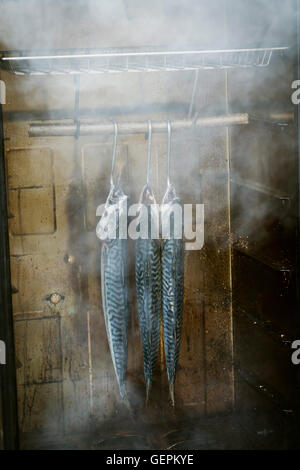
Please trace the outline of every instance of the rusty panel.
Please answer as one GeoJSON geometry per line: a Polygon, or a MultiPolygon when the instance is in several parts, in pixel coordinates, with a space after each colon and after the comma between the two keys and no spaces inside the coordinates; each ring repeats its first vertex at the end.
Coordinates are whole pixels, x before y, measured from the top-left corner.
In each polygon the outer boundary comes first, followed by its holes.
{"type": "Polygon", "coordinates": [[[12,220],[11,226],[13,235],[49,234],[54,233],[56,229],[55,210],[53,196],[53,188],[27,188],[29,189],[11,190],[8,196],[9,209],[13,208],[14,214],[10,212],[12,220]]]}
{"type": "Polygon", "coordinates": [[[8,205],[11,231],[13,235],[47,234],[55,232],[56,228],[55,201],[55,184],[53,172],[53,157],[50,149],[46,148],[36,149],[26,149],[19,148],[8,151],[7,168],[8,196],[8,205]]]}
{"type": "MultiPolygon", "coordinates": [[[[44,384],[37,384],[24,387],[21,385],[17,387],[18,397],[18,407],[19,429],[21,434],[31,432],[39,433],[44,432],[55,434],[63,431],[63,406],[61,390],[61,384],[53,383],[46,383],[44,384]]],[[[35,440],[39,440],[37,436],[35,440]]]]}
{"type": "Polygon", "coordinates": [[[17,378],[19,385],[25,386],[34,384],[58,382],[62,382],[62,364],[60,334],[60,318],[54,316],[53,318],[49,317],[16,321],[15,327],[16,335],[17,378]]]}
{"type": "MultiPolygon", "coordinates": [[[[197,295],[194,299],[186,292],[184,306],[183,331],[180,354],[179,364],[176,381],[176,396],[177,404],[186,409],[190,409],[193,414],[196,411],[204,414],[205,410],[206,398],[205,369],[206,364],[203,344],[204,334],[204,305],[203,301],[199,300],[197,295]]],[[[186,259],[186,274],[190,265],[186,259]]],[[[200,264],[199,256],[197,258],[198,264],[200,264]]]]}
{"type": "Polygon", "coordinates": [[[89,424],[90,410],[89,392],[88,371],[88,360],[86,312],[80,303],[78,310],[71,315],[62,316],[61,325],[62,358],[63,364],[63,392],[64,408],[63,412],[64,422],[64,429],[70,432],[75,429],[82,429],[89,424]]]}
{"type": "Polygon", "coordinates": [[[12,257],[11,262],[13,284],[16,290],[13,296],[13,301],[14,315],[22,314],[32,312],[44,312],[49,315],[52,311],[54,306],[47,300],[50,293],[57,292],[65,296],[60,305],[64,312],[65,307],[70,307],[70,298],[67,298],[71,291],[67,284],[68,278],[68,267],[64,261],[62,255],[60,259],[49,254],[39,254],[31,255],[17,255],[12,257]]]}
{"type": "Polygon", "coordinates": [[[10,149],[7,153],[7,173],[8,189],[16,189],[36,187],[43,187],[52,185],[53,181],[53,156],[50,148],[45,147],[43,148],[16,148],[10,149]]]}
{"type": "MultiPolygon", "coordinates": [[[[15,292],[13,300],[19,366],[18,373],[18,392],[20,420],[20,428],[22,432],[41,430],[52,432],[70,428],[75,422],[78,427],[88,414],[83,391],[87,389],[87,350],[85,342],[77,332],[83,330],[81,325],[85,318],[85,312],[81,310],[76,293],[79,278],[69,262],[70,242],[68,235],[69,220],[70,216],[67,211],[73,194],[72,183],[74,171],[74,155],[72,143],[68,151],[66,141],[63,146],[63,151],[38,145],[34,148],[28,147],[24,150],[11,148],[7,158],[12,158],[12,166],[8,165],[15,185],[25,187],[24,191],[30,191],[27,185],[39,186],[31,190],[37,195],[29,200],[28,208],[33,210],[28,214],[21,208],[22,217],[26,217],[26,229],[16,236],[14,226],[14,218],[10,219],[12,259],[11,257],[12,276],[15,292]],[[55,211],[58,230],[48,230],[46,234],[47,225],[38,218],[41,213],[47,219],[49,203],[54,206],[54,190],[60,203],[55,211]],[[57,305],[50,302],[49,297],[54,291],[61,295],[61,300],[57,305]],[[40,190],[42,185],[48,186],[51,197],[43,198],[40,190]],[[40,175],[35,171],[37,167],[45,168],[40,175]],[[21,164],[30,162],[24,168],[24,181],[21,164]],[[20,160],[18,165],[13,161],[16,155],[20,160]],[[39,210],[34,210],[34,200],[39,210]],[[59,415],[56,419],[52,413],[59,415]],[[34,234],[34,227],[38,228],[34,234]]],[[[12,197],[10,203],[11,213],[17,212],[18,205],[14,206],[12,197]]],[[[25,138],[21,142],[28,145],[25,138]]]]}
{"type": "Polygon", "coordinates": [[[62,364],[60,334],[60,317],[38,317],[15,321],[15,328],[17,373],[19,416],[19,428],[23,433],[36,431],[51,432],[57,432],[62,431],[63,411],[62,380],[62,364]]]}

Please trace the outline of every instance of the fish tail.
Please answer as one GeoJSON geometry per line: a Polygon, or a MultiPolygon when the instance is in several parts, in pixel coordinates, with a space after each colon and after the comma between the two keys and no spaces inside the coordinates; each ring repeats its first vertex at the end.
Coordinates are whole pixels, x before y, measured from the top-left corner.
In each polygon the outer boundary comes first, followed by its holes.
{"type": "Polygon", "coordinates": [[[172,406],[175,407],[174,389],[174,384],[169,384],[170,397],[172,406]]]}
{"type": "Polygon", "coordinates": [[[151,383],[148,383],[146,386],[146,406],[148,405],[150,396],[151,383]]]}
{"type": "Polygon", "coordinates": [[[125,383],[122,383],[119,385],[120,393],[122,400],[126,400],[128,399],[127,394],[126,386],[125,383]]]}

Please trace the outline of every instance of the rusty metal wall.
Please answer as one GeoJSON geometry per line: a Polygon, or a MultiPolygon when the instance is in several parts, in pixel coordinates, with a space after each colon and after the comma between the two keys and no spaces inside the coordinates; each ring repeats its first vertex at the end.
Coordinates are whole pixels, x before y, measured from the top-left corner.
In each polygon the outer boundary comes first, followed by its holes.
{"type": "Polygon", "coordinates": [[[244,96],[251,96],[255,105],[255,115],[267,118],[239,132],[232,130],[231,139],[231,197],[233,244],[233,285],[235,388],[235,397],[237,408],[244,415],[243,420],[245,426],[259,415],[261,427],[265,427],[269,446],[273,436],[281,429],[282,437],[278,446],[295,445],[297,438],[293,426],[298,421],[296,371],[291,360],[291,342],[299,335],[296,287],[297,249],[297,193],[298,189],[297,136],[293,121],[288,125],[271,125],[267,117],[277,113],[287,113],[294,117],[296,109],[291,100],[290,86],[295,78],[293,47],[296,35],[294,17],[290,16],[291,52],[286,58],[278,57],[265,73],[247,74],[247,82],[243,73],[238,77],[231,74],[229,78],[230,99],[232,104],[231,111],[243,108],[242,100],[244,96]],[[273,410],[274,417],[265,416],[267,410],[273,410]]]}
{"type": "MultiPolygon", "coordinates": [[[[100,293],[100,246],[95,234],[96,208],[107,197],[112,147],[112,141],[104,137],[82,138],[28,138],[28,120],[15,121],[14,111],[33,111],[47,106],[48,113],[59,104],[71,109],[74,101],[73,80],[66,78],[20,78],[5,76],[9,103],[6,107],[5,135],[12,280],[18,391],[19,423],[21,435],[37,432],[57,433],[90,426],[91,420],[100,422],[123,412],[106,340],[100,293]],[[58,91],[63,85],[65,92],[63,97],[58,91]],[[57,292],[61,297],[50,297],[57,292]]],[[[173,135],[173,171],[178,192],[184,202],[203,202],[205,206],[205,248],[198,252],[185,252],[185,300],[183,337],[176,391],[178,408],[185,415],[212,413],[231,409],[233,402],[230,259],[229,233],[228,152],[226,129],[214,129],[196,134],[173,135]]],[[[194,75],[180,73],[166,79],[163,73],[150,76],[133,76],[123,85],[122,106],[139,104],[141,89],[146,90],[145,96],[150,104],[158,93],[163,105],[163,99],[183,100],[190,96],[194,75]]],[[[145,178],[147,142],[143,136],[120,137],[118,158],[124,162],[123,182],[132,202],[136,202],[145,178]]],[[[133,279],[131,304],[132,314],[128,378],[131,400],[137,408],[142,407],[144,399],[142,357],[138,327],[133,279]]],[[[196,108],[213,106],[214,94],[219,90],[218,108],[225,108],[225,75],[211,71],[203,75],[202,86],[196,98],[196,108]]],[[[152,148],[153,178],[158,202],[162,198],[165,187],[166,167],[166,135],[154,135],[152,148]]],[[[112,105],[113,96],[107,92],[107,77],[81,83],[80,106],[112,105]]],[[[169,414],[165,369],[162,362],[154,389],[153,408],[161,407],[169,414]]],[[[115,119],[137,119],[142,117],[129,114],[115,119]]],[[[157,113],[151,118],[166,118],[167,114],[157,113]]],[[[131,275],[134,276],[134,257],[131,261],[131,275]]],[[[122,84],[114,77],[116,88],[122,84]]]]}
{"type": "MultiPolygon", "coordinates": [[[[72,77],[13,77],[4,73],[0,75],[7,85],[8,103],[5,107],[5,155],[6,159],[15,341],[17,361],[19,428],[23,442],[27,434],[32,434],[31,443],[38,444],[44,433],[55,436],[77,430],[88,431],[92,425],[116,418],[121,422],[126,412],[120,401],[107,344],[101,307],[99,243],[95,235],[95,208],[107,195],[112,142],[104,137],[82,138],[28,138],[28,124],[34,119],[42,118],[72,117],[74,106],[74,85],[72,77]]],[[[183,336],[176,390],[178,417],[200,416],[231,410],[234,404],[232,314],[230,191],[229,159],[234,139],[226,129],[211,130],[189,135],[176,135],[173,139],[174,170],[178,192],[184,202],[201,202],[205,204],[205,246],[200,252],[185,252],[185,291],[183,336]]],[[[79,1],[70,14],[77,20],[78,33],[74,38],[72,20],[63,26],[59,23],[50,42],[52,47],[119,46],[197,44],[198,48],[224,46],[232,27],[238,28],[245,47],[251,35],[241,26],[238,3],[233,1],[235,14],[230,20],[229,28],[223,1],[210,3],[205,15],[199,15],[204,2],[198,2],[195,15],[187,14],[194,27],[186,29],[186,10],[177,8],[170,23],[170,7],[164,8],[160,2],[153,2],[154,20],[159,14],[162,19],[154,31],[145,20],[134,0],[127,17],[98,29],[86,10],[82,11],[79,1]],[[138,34],[132,34],[134,24],[138,34]]],[[[81,78],[80,107],[86,118],[90,112],[102,117],[120,119],[138,119],[180,117],[187,114],[193,83],[193,73],[168,73],[116,75],[81,78]]],[[[123,174],[125,188],[135,203],[145,178],[146,141],[143,135],[120,138],[119,157],[125,162],[123,174]]],[[[196,93],[195,110],[206,115],[228,111],[228,76],[225,71],[205,71],[200,73],[200,85],[196,93]]],[[[132,286],[132,314],[128,378],[130,399],[138,411],[143,409],[144,394],[141,347],[139,338],[133,280],[134,256],[131,260],[132,286]]],[[[167,403],[166,375],[162,361],[158,370],[150,413],[154,421],[168,420],[170,408],[167,403]]],[[[154,135],[153,150],[153,178],[158,201],[164,192],[166,137],[154,135]]],[[[51,17],[43,13],[44,26],[33,36],[15,35],[8,48],[48,47],[51,17]]],[[[57,2],[58,18],[63,17],[64,10],[57,2]]],[[[259,27],[260,32],[265,31],[263,22],[259,27]]],[[[273,33],[279,28],[276,22],[273,33]]]]}

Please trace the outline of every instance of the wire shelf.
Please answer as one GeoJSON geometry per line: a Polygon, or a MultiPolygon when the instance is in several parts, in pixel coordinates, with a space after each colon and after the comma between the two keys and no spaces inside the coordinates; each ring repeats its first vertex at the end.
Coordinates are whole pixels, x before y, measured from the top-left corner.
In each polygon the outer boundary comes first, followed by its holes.
{"type": "Polygon", "coordinates": [[[62,53],[58,51],[44,54],[24,51],[0,53],[0,68],[17,75],[53,75],[90,73],[88,74],[111,73],[168,71],[183,71],[187,70],[259,67],[268,67],[274,54],[286,51],[287,47],[244,49],[184,51],[140,51],[120,52],[116,51],[94,52],[90,50],[79,53],[69,50],[62,53]]]}

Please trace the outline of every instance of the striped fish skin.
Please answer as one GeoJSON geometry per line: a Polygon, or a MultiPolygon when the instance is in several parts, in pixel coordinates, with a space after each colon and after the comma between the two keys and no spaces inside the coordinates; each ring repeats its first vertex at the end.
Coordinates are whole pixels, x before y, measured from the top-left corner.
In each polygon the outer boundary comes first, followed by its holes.
{"type": "MultiPolygon", "coordinates": [[[[107,240],[103,243],[101,251],[101,274],[102,302],[105,322],[108,342],[113,363],[122,399],[126,397],[126,376],[128,349],[129,300],[128,299],[129,292],[128,269],[128,260],[127,239],[121,239],[117,237],[116,239],[107,240]]],[[[120,202],[118,198],[107,200],[107,207],[120,202]]],[[[119,225],[117,221],[117,236],[119,225]]]]}
{"type": "MultiPolygon", "coordinates": [[[[162,246],[162,274],[163,318],[164,343],[166,363],[169,385],[170,395],[173,407],[175,403],[174,398],[174,387],[177,367],[180,349],[183,313],[184,287],[184,246],[183,239],[178,239],[174,238],[174,232],[172,229],[172,214],[171,216],[171,225],[170,238],[164,240],[162,246]]],[[[174,196],[171,202],[168,202],[170,208],[172,204],[180,204],[180,201],[174,196]]]]}
{"type": "MultiPolygon", "coordinates": [[[[147,239],[139,238],[136,242],[136,286],[138,313],[143,352],[144,366],[144,374],[146,386],[146,403],[148,402],[150,390],[154,374],[159,350],[160,334],[161,312],[161,259],[160,246],[157,239],[151,239],[151,233],[147,239]]],[[[147,206],[148,214],[150,214],[150,205],[147,206]]],[[[148,219],[151,224],[150,217],[148,219]]],[[[150,231],[150,223],[149,225],[149,233],[150,231]]]]}

